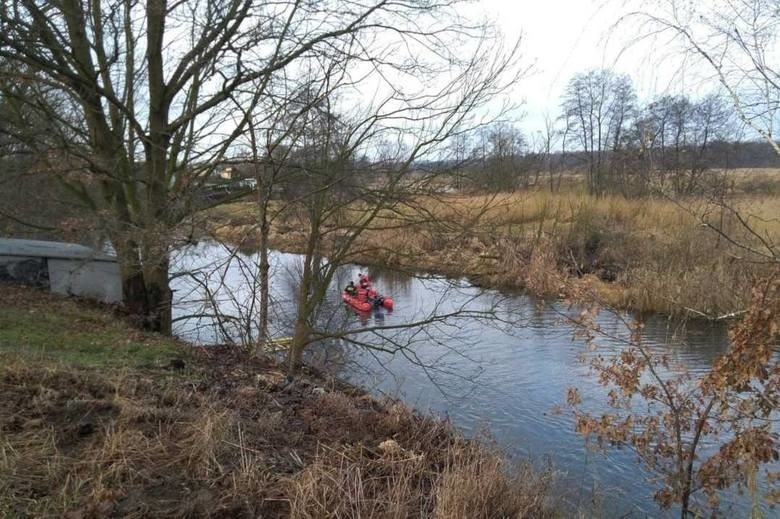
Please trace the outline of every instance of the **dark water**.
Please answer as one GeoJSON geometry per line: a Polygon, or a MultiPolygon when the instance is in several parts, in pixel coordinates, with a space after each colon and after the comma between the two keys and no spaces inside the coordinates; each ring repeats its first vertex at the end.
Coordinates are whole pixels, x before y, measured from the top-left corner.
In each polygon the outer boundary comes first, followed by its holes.
{"type": "MultiPolygon", "coordinates": [[[[341,303],[338,287],[332,287],[328,302],[317,317],[323,329],[365,331],[351,337],[374,348],[369,350],[343,341],[327,341],[311,348],[306,361],[375,392],[398,396],[419,409],[447,416],[459,429],[471,435],[486,427],[511,457],[531,457],[537,464],[552,463],[569,506],[607,517],[679,516],[679,511],[661,511],[652,500],[656,487],[629,450],[612,449],[597,453],[586,448],[582,438],[574,432],[573,418],[565,405],[566,388],[577,386],[587,408],[596,411],[605,409],[605,393],[580,357],[591,355],[567,318],[577,311],[560,302],[544,302],[522,294],[504,294],[493,291],[481,291],[464,281],[370,270],[378,289],[394,297],[397,306],[393,313],[381,311],[362,318],[341,303]],[[419,320],[435,321],[424,328],[396,328],[419,320]],[[458,318],[439,320],[436,316],[467,311],[458,318]],[[489,320],[481,312],[494,314],[489,320]]],[[[180,251],[173,264],[180,270],[195,270],[197,281],[190,276],[174,279],[176,331],[183,339],[206,344],[235,339],[251,330],[257,303],[252,293],[255,256],[232,253],[216,244],[202,244],[180,251]],[[210,317],[182,317],[208,313],[211,302],[236,318],[219,325],[210,317]],[[214,293],[207,296],[204,287],[209,286],[214,293]]],[[[683,327],[659,316],[645,320],[644,342],[652,348],[669,354],[675,362],[694,373],[705,372],[727,346],[726,328],[699,324],[683,327]]],[[[287,336],[296,310],[292,301],[300,259],[297,255],[274,252],[271,257],[272,308],[271,327],[275,336],[287,336]]],[[[596,321],[611,338],[600,337],[597,353],[610,355],[628,335],[626,324],[632,318],[603,312],[596,321]]],[[[722,504],[724,516],[741,516],[747,513],[750,497],[728,495],[722,504]]],[[[358,274],[359,266],[340,268],[337,282],[340,287],[358,274]]]]}

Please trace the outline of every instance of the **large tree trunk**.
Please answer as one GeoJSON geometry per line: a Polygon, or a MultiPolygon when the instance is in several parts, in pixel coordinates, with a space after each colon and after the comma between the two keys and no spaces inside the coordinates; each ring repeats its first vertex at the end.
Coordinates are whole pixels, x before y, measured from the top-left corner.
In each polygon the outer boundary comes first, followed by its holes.
{"type": "Polygon", "coordinates": [[[137,317],[142,322],[147,312],[146,296],[146,292],[143,274],[139,271],[129,269],[124,265],[120,267],[121,273],[122,291],[123,303],[127,311],[132,315],[137,317]]]}
{"type": "Polygon", "coordinates": [[[288,378],[292,378],[296,375],[297,371],[300,366],[303,352],[308,344],[311,332],[306,316],[300,314],[296,321],[295,331],[288,350],[287,367],[287,374],[288,378]]]}
{"type": "Polygon", "coordinates": [[[311,310],[310,305],[310,295],[312,283],[312,270],[310,266],[311,256],[307,256],[305,262],[298,294],[298,306],[294,332],[288,351],[287,365],[287,374],[289,378],[294,377],[300,364],[303,351],[307,346],[309,342],[311,331],[311,327],[309,323],[310,314],[311,310]]]}
{"type": "Polygon", "coordinates": [[[140,259],[138,248],[131,244],[118,244],[117,249],[120,266],[120,271],[124,306],[143,328],[168,335],[172,333],[171,326],[172,321],[171,310],[172,294],[168,284],[168,277],[169,261],[167,257],[156,258],[153,263],[142,266],[140,259]]]}
{"type": "Polygon", "coordinates": [[[317,246],[320,233],[319,220],[315,217],[312,221],[309,233],[300,285],[298,292],[298,306],[294,334],[288,352],[288,377],[294,376],[300,364],[303,351],[308,346],[311,333],[310,319],[314,309],[311,299],[315,272],[317,246]]]}
{"type": "Polygon", "coordinates": [[[145,277],[148,328],[154,331],[167,335],[172,335],[172,293],[169,287],[169,260],[167,255],[162,258],[156,258],[156,261],[146,270],[145,277]]]}

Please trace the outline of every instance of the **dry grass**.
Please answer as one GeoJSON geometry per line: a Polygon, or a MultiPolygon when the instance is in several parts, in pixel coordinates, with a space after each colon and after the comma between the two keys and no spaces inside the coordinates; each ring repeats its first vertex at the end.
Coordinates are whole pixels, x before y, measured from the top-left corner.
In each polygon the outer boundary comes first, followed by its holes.
{"type": "Polygon", "coordinates": [[[772,168],[746,168],[729,172],[728,178],[736,191],[749,195],[769,196],[780,196],[780,169],[772,168]]]}
{"type": "MultiPolygon", "coordinates": [[[[580,194],[553,195],[541,192],[505,196],[496,207],[488,210],[484,222],[492,230],[480,232],[488,254],[498,255],[494,272],[484,272],[494,282],[523,285],[542,295],[559,295],[562,285],[588,285],[595,296],[613,305],[643,311],[683,313],[687,307],[709,315],[718,315],[742,309],[746,305],[752,279],[760,275],[766,267],[751,260],[759,259],[703,226],[701,222],[708,222],[742,243],[761,248],[757,240],[741,227],[734,216],[700,200],[693,200],[682,205],[664,200],[632,200],[616,197],[595,198],[580,194]]],[[[750,218],[751,227],[774,243],[780,241],[780,199],[771,197],[735,199],[734,205],[750,218]]],[[[466,204],[479,205],[484,202],[467,200],[466,204]]]]}
{"type": "Polygon", "coordinates": [[[291,517],[299,519],[342,518],[399,518],[429,516],[430,498],[421,487],[426,465],[421,457],[414,454],[384,457],[361,447],[334,449],[323,446],[315,461],[291,482],[291,517]]]}
{"type": "Polygon", "coordinates": [[[436,505],[433,516],[439,519],[482,517],[502,517],[511,518],[543,516],[550,507],[549,499],[553,479],[551,472],[541,473],[527,463],[508,471],[503,458],[482,446],[470,443],[451,450],[447,466],[435,486],[436,505]]]}
{"type": "Polygon", "coordinates": [[[409,445],[389,439],[372,448],[364,446],[335,448],[323,446],[312,463],[291,481],[291,517],[298,519],[341,518],[388,518],[427,517],[441,519],[551,517],[557,513],[551,502],[553,475],[551,471],[541,472],[527,464],[509,468],[503,456],[484,442],[455,439],[445,445],[428,444],[438,436],[425,429],[435,424],[411,424],[412,438],[406,438],[409,445]]]}
{"type": "Polygon", "coordinates": [[[499,454],[481,445],[464,440],[443,423],[423,418],[400,406],[385,407],[368,398],[335,392],[312,397],[304,385],[294,393],[274,397],[283,407],[281,415],[273,415],[268,408],[234,400],[234,395],[217,388],[177,400],[160,412],[157,385],[113,394],[107,389],[118,382],[90,372],[41,371],[40,367],[18,363],[4,368],[0,380],[8,402],[0,419],[0,516],[12,515],[95,517],[114,515],[133,517],[257,516],[311,518],[334,517],[539,517],[548,515],[551,475],[526,469],[516,476],[506,468],[499,454]],[[103,385],[104,392],[84,405],[67,405],[75,401],[86,401],[84,389],[103,385]],[[309,431],[302,437],[291,433],[296,427],[309,431]],[[57,401],[65,401],[64,412],[57,411],[57,401]],[[271,416],[272,425],[264,423],[265,416],[271,416]],[[33,393],[40,398],[22,398],[33,393]]]}

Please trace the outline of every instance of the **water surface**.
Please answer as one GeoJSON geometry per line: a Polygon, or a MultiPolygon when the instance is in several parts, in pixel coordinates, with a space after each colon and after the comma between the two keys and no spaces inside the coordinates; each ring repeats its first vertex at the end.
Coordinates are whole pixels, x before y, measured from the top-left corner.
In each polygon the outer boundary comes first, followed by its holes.
{"type": "MultiPolygon", "coordinates": [[[[396,395],[416,408],[446,416],[465,434],[474,434],[486,427],[510,457],[530,457],[539,465],[549,461],[558,472],[568,505],[612,517],[675,516],[680,512],[659,510],[651,498],[656,488],[629,449],[592,452],[574,430],[573,418],[565,404],[566,389],[575,386],[581,391],[585,407],[594,411],[605,410],[605,394],[581,357],[615,351],[627,337],[631,316],[603,312],[595,319],[608,337],[600,337],[598,351],[590,353],[568,318],[579,310],[560,302],[539,300],[521,293],[511,294],[481,290],[464,281],[424,275],[413,276],[374,269],[368,270],[380,291],[394,297],[395,312],[378,311],[363,317],[341,303],[338,287],[357,277],[359,266],[341,267],[318,321],[322,329],[363,331],[350,337],[362,347],[345,340],[328,340],[309,349],[306,361],[335,375],[361,385],[376,394],[396,395]],[[434,317],[466,311],[464,316],[443,321],[434,317]],[[435,321],[424,328],[403,326],[422,320],[435,321]]],[[[219,343],[257,332],[254,323],[258,303],[253,291],[257,257],[235,252],[216,244],[204,243],[181,250],[173,261],[177,269],[197,274],[174,278],[176,333],[185,339],[204,344],[219,343]],[[210,304],[215,303],[233,319],[217,322],[211,315],[210,304]]],[[[646,319],[642,338],[649,347],[669,354],[674,362],[694,373],[705,372],[728,345],[725,327],[700,323],[683,326],[660,316],[646,319]]],[[[301,258],[295,254],[271,253],[272,333],[280,337],[289,335],[295,311],[294,298],[301,258]]],[[[749,503],[747,498],[728,495],[723,506],[725,514],[743,515],[749,503]]]]}

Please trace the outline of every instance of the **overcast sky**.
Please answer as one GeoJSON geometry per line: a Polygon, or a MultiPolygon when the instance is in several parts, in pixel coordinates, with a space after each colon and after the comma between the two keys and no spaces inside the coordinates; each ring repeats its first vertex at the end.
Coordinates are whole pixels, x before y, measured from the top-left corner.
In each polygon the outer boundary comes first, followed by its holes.
{"type": "Polygon", "coordinates": [[[715,88],[714,82],[702,81],[686,67],[674,43],[662,40],[629,45],[632,34],[636,34],[636,26],[626,23],[619,25],[617,30],[611,30],[616,22],[630,11],[629,3],[617,0],[481,0],[481,10],[499,24],[507,39],[512,40],[523,35],[522,50],[525,63],[533,63],[533,73],[511,91],[512,100],[525,100],[525,115],[521,125],[525,131],[530,132],[543,128],[543,114],[547,110],[554,116],[558,114],[560,96],[567,82],[575,73],[596,67],[606,67],[630,75],[640,97],[645,99],[663,93],[679,93],[684,91],[694,96],[707,93],[715,88]]]}

